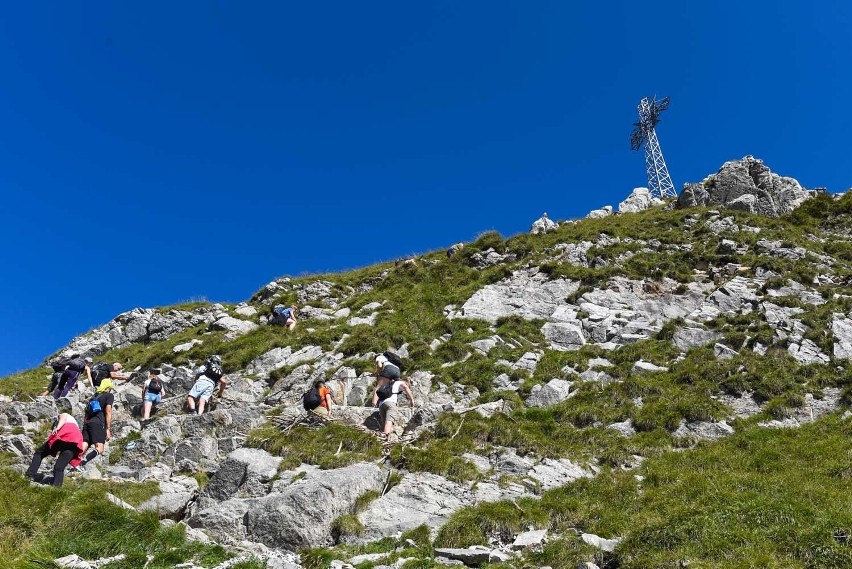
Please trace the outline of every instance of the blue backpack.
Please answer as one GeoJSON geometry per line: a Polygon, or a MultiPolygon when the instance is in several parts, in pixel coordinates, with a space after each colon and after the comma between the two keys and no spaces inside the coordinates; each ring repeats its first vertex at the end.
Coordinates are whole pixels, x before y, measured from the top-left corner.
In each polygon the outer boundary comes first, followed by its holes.
{"type": "Polygon", "coordinates": [[[92,416],[96,415],[102,411],[101,404],[97,396],[88,402],[86,409],[87,415],[92,416]]]}

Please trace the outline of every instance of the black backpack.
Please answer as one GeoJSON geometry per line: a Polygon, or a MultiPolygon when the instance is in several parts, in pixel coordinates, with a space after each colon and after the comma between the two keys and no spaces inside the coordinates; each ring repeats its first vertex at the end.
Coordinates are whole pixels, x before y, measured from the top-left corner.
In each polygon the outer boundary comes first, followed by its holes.
{"type": "Polygon", "coordinates": [[[396,354],[387,350],[383,355],[389,362],[395,366],[401,371],[402,369],[402,359],[396,354]]]}
{"type": "Polygon", "coordinates": [[[158,377],[153,377],[150,381],[147,387],[147,392],[155,394],[160,394],[162,391],[162,384],[158,377]]]}
{"type": "Polygon", "coordinates": [[[93,381],[98,384],[104,379],[108,378],[113,370],[113,366],[105,361],[100,361],[91,368],[93,381]]]}
{"type": "Polygon", "coordinates": [[[86,367],[86,363],[83,359],[79,358],[74,358],[69,361],[67,365],[69,369],[74,370],[72,371],[80,372],[84,371],[85,367],[86,367]]]}
{"type": "Polygon", "coordinates": [[[303,405],[306,411],[310,411],[320,406],[322,402],[322,398],[320,396],[318,388],[313,387],[304,393],[303,398],[303,405]]]}
{"type": "Polygon", "coordinates": [[[388,381],[380,386],[377,390],[376,393],[379,401],[383,401],[389,398],[393,395],[393,381],[388,381]]]}
{"type": "Polygon", "coordinates": [[[72,358],[61,357],[49,363],[54,372],[63,372],[68,365],[72,358]]]}
{"type": "Polygon", "coordinates": [[[214,381],[220,380],[224,373],[221,365],[214,362],[207,362],[203,376],[204,375],[214,381]]]}

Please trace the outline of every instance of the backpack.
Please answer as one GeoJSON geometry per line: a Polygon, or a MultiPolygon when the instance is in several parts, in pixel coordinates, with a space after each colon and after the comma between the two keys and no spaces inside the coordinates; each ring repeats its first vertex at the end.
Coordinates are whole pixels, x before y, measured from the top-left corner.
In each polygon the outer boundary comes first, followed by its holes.
{"type": "Polygon", "coordinates": [[[86,367],[86,363],[83,359],[79,358],[75,358],[70,360],[67,364],[70,369],[79,373],[80,372],[84,371],[85,367],[86,367]]]}
{"type": "Polygon", "coordinates": [[[110,376],[113,369],[112,365],[104,361],[100,361],[91,368],[92,376],[93,381],[96,383],[96,386],[99,385],[100,381],[110,376]]]}
{"type": "Polygon", "coordinates": [[[208,362],[206,365],[205,370],[203,374],[214,381],[218,381],[224,374],[223,370],[221,365],[214,362],[208,362]]]}
{"type": "Polygon", "coordinates": [[[322,399],[319,392],[319,388],[312,387],[303,394],[303,405],[306,411],[310,411],[319,407],[322,403],[322,399]]]}
{"type": "Polygon", "coordinates": [[[63,372],[68,365],[71,360],[71,358],[64,357],[60,357],[49,364],[54,372],[63,372]]]}
{"type": "Polygon", "coordinates": [[[151,379],[147,387],[147,392],[155,394],[160,394],[162,390],[162,384],[160,380],[156,377],[151,379]]]}
{"type": "Polygon", "coordinates": [[[401,371],[402,369],[402,361],[400,357],[396,354],[387,350],[383,355],[389,362],[395,366],[401,371]]]}
{"type": "Polygon", "coordinates": [[[97,395],[89,401],[86,407],[86,415],[89,417],[96,415],[102,411],[101,403],[97,395]]]}
{"type": "Polygon", "coordinates": [[[379,401],[383,401],[389,398],[393,395],[393,381],[388,381],[379,387],[376,392],[379,401]]]}

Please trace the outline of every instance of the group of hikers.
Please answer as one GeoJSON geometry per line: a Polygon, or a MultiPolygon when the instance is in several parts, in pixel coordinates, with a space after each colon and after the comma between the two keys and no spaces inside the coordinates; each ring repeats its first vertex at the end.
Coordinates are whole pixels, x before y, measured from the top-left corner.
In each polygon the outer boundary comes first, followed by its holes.
{"type": "MultiPolygon", "coordinates": [[[[62,486],[66,467],[70,466],[72,471],[79,471],[89,462],[104,452],[106,443],[112,438],[112,423],[115,382],[129,380],[132,375],[124,374],[120,363],[108,364],[102,362],[92,365],[92,359],[75,355],[51,363],[54,370],[50,385],[43,395],[53,395],[63,407],[55,420],[45,443],[35,451],[26,477],[37,482],[43,482],[44,478],[38,472],[44,457],[55,456],[52,485],[62,486]],[[70,413],[70,403],[65,398],[84,373],[95,394],[86,402],[82,427],[70,413]]],[[[406,394],[411,409],[415,406],[410,379],[401,377],[401,359],[393,352],[385,352],[375,357],[376,386],[372,394],[371,404],[379,410],[381,437],[388,438],[401,419],[397,398],[400,393],[406,394]]],[[[195,369],[195,379],[184,404],[184,410],[201,416],[215,393],[221,398],[227,385],[220,355],[211,355],[202,365],[195,369]]],[[[316,380],[303,397],[303,405],[308,412],[327,420],[332,420],[334,399],[324,380],[316,380]]],[[[166,393],[159,368],[152,368],[142,386],[142,404],[141,413],[143,425],[149,420],[153,406],[161,402],[166,393]]]]}
{"type": "MultiPolygon", "coordinates": [[[[401,376],[401,358],[392,352],[385,352],[375,357],[377,383],[371,398],[372,407],[378,406],[380,425],[382,429],[381,436],[387,438],[394,430],[396,424],[400,423],[401,419],[398,406],[398,395],[403,392],[407,397],[410,409],[414,407],[414,398],[411,388],[411,380],[401,376]]],[[[331,391],[326,385],[324,379],[318,379],[303,396],[303,406],[307,411],[327,420],[331,420],[333,416],[332,408],[333,402],[331,391]]]]}

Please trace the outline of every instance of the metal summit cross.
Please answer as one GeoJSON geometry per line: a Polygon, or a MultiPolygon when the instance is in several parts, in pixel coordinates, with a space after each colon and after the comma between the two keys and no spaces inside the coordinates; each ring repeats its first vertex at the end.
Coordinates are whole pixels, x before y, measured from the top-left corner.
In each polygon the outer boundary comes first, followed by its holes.
{"type": "Polygon", "coordinates": [[[639,121],[632,126],[636,127],[631,134],[631,146],[632,150],[638,150],[644,146],[645,150],[645,158],[649,189],[651,195],[662,199],[669,198],[676,198],[677,194],[668,171],[655,131],[655,127],[660,121],[659,115],[668,108],[670,101],[668,96],[658,102],[655,98],[650,101],[647,97],[642,99],[638,107],[639,121]]]}

